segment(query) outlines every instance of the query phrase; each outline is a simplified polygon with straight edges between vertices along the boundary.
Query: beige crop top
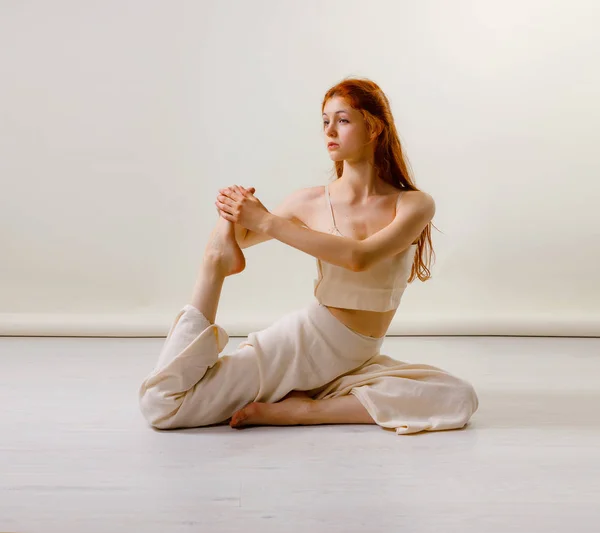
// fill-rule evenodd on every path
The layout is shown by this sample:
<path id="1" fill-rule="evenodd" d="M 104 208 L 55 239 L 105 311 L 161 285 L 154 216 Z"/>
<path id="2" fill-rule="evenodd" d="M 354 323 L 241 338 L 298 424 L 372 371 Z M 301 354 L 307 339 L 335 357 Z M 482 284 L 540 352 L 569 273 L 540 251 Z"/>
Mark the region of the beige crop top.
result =
<path id="1" fill-rule="evenodd" d="M 377 263 L 367 270 L 356 272 L 328 263 L 317 258 L 318 279 L 314 279 L 314 294 L 320 304 L 334 307 L 382 312 L 395 309 L 399 306 L 402 295 L 407 285 L 411 270 L 417 245 L 413 243 L 409 248 L 398 254 Z M 328 185 L 325 185 L 325 194 L 331 214 L 333 226 L 328 232 L 342 236 L 336 225 L 329 195 Z M 400 192 L 398 202 L 404 193 Z"/>

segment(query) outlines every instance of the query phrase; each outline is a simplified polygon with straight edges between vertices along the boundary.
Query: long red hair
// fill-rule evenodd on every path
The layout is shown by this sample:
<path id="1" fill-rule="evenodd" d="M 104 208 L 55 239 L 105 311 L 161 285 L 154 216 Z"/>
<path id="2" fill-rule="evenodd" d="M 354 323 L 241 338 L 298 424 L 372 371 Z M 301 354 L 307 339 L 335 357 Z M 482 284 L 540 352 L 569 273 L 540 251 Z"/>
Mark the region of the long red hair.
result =
<path id="1" fill-rule="evenodd" d="M 374 160 L 374 166 L 379 177 L 399 190 L 420 190 L 416 186 L 409 170 L 410 166 L 407 158 L 404 153 L 395 125 L 389 102 L 386 96 L 377 84 L 368 79 L 348 78 L 335 85 L 325 93 L 322 105 L 323 111 L 328 100 L 334 97 L 343 97 L 351 107 L 361 112 L 372 139 L 375 143 Z M 431 277 L 429 268 L 431 263 L 432 253 L 435 258 L 431 238 L 431 229 L 432 225 L 431 221 L 424 229 L 419 237 L 410 276 L 408 280 L 409 284 L 417 277 L 422 281 L 426 281 Z M 338 180 L 342 176 L 344 161 L 336 161 L 334 170 Z"/>

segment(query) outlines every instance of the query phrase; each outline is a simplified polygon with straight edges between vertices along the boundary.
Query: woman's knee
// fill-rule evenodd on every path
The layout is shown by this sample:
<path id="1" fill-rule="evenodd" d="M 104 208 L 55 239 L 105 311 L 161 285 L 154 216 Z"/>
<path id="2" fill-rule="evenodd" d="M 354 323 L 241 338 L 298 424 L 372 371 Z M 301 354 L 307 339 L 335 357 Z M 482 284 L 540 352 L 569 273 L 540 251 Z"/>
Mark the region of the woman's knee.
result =
<path id="1" fill-rule="evenodd" d="M 455 393 L 460 403 L 463 407 L 465 418 L 465 425 L 471 417 L 478 409 L 479 403 L 477 394 L 472 384 L 462 378 L 458 384 Z"/>
<path id="2" fill-rule="evenodd" d="M 166 397 L 161 391 L 156 388 L 146 388 L 142 386 L 139 392 L 139 404 L 142 415 L 151 426 L 157 429 L 176 429 L 178 426 L 177 419 L 177 415 L 183 401 L 183 394 L 181 398 L 172 397 Z"/>

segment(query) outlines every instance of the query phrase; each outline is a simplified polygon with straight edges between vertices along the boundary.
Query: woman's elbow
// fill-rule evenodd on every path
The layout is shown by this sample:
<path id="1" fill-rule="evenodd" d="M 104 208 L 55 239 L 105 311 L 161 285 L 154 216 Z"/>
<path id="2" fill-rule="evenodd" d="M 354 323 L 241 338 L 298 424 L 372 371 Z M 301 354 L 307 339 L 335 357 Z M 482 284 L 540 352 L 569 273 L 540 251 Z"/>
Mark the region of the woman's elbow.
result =
<path id="1" fill-rule="evenodd" d="M 356 272 L 366 271 L 369 267 L 370 259 L 368 255 L 362 248 L 357 248 L 352 251 L 349 263 L 349 270 Z"/>

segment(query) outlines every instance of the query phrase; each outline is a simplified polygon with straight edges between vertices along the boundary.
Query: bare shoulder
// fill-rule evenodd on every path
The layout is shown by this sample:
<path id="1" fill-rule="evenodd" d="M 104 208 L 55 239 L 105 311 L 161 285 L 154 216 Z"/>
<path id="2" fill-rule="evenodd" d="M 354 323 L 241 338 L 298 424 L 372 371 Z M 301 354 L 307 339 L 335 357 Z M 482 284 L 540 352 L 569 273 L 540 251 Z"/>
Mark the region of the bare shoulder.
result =
<path id="1" fill-rule="evenodd" d="M 301 225 L 308 226 L 308 221 L 310 217 L 311 209 L 314 199 L 318 197 L 320 189 L 322 195 L 323 186 L 312 186 L 298 189 L 288 194 L 283 200 L 272 212 L 276 215 L 293 221 Z"/>
<path id="2" fill-rule="evenodd" d="M 325 187 L 322 184 L 317 186 L 312 186 L 299 189 L 293 192 L 290 196 L 294 196 L 298 202 L 309 202 L 319 197 L 323 196 Z"/>
<path id="3" fill-rule="evenodd" d="M 405 212 L 410 212 L 412 213 L 417 212 L 421 215 L 427 216 L 432 219 L 435 214 L 436 206 L 434 198 L 428 193 L 418 190 L 413 191 L 406 191 L 402 194 L 398 204 L 398 213 Z"/>

